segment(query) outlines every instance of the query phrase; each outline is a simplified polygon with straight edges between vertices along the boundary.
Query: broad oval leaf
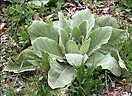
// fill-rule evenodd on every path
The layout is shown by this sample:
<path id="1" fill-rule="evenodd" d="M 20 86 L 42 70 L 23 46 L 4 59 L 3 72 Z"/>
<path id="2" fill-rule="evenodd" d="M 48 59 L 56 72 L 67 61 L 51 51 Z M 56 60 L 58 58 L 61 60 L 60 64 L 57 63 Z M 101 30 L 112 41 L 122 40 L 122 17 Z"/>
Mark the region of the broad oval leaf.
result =
<path id="1" fill-rule="evenodd" d="M 111 52 L 112 56 L 116 59 L 122 71 L 122 75 L 124 76 L 128 75 L 128 70 L 124 62 L 121 58 L 118 51 L 113 49 L 112 51 L 111 49 Z"/>
<path id="2" fill-rule="evenodd" d="M 112 51 L 111 49 L 112 56 L 119 62 L 119 66 L 122 68 L 127 70 L 127 69 L 123 61 L 120 56 L 118 51 L 113 49 Z"/>
<path id="3" fill-rule="evenodd" d="M 66 52 L 65 46 L 64 45 L 61 39 L 59 39 L 59 45 L 61 49 L 63 54 L 67 53 Z"/>
<path id="4" fill-rule="evenodd" d="M 19 55 L 12 57 L 12 59 L 16 62 L 11 62 L 9 61 L 7 65 L 7 66 L 4 67 L 4 70 L 7 71 L 13 72 L 16 73 L 27 71 L 35 70 L 35 66 L 31 65 L 33 64 L 28 61 L 29 60 L 33 60 L 37 63 L 35 64 L 39 66 L 41 63 L 41 59 L 32 51 L 34 50 L 32 50 L 28 48 L 28 49 L 23 50 Z"/>
<path id="5" fill-rule="evenodd" d="M 71 26 L 74 26 L 72 27 L 77 26 L 78 27 L 82 22 L 89 19 L 92 15 L 92 14 L 89 9 L 84 9 L 86 10 L 77 11 L 72 17 L 71 22 Z"/>
<path id="6" fill-rule="evenodd" d="M 101 27 L 110 26 L 114 28 L 118 27 L 117 26 L 117 22 L 116 19 L 111 17 L 112 16 L 103 16 L 96 18 L 96 19 L 95 23 L 96 27 Z"/>
<path id="7" fill-rule="evenodd" d="M 62 41 L 63 44 L 66 45 L 66 43 L 69 39 L 69 37 L 67 33 L 65 32 L 66 31 L 60 28 L 59 31 L 59 41 Z"/>
<path id="8" fill-rule="evenodd" d="M 58 15 L 60 23 L 60 27 L 65 30 L 68 34 L 68 36 L 70 32 L 71 34 L 71 29 L 66 20 L 67 19 L 65 19 L 63 14 L 59 12 Z"/>
<path id="9" fill-rule="evenodd" d="M 50 67 L 51 67 L 48 73 L 48 82 L 49 86 L 53 89 L 65 87 L 66 85 L 70 84 L 73 79 L 74 79 L 75 75 L 75 68 L 70 66 L 71 65 L 61 64 L 57 63 L 54 59 L 54 62 L 53 59 L 50 63 Z"/>
<path id="10" fill-rule="evenodd" d="M 77 53 L 79 50 L 78 46 L 75 41 L 71 40 L 69 40 L 66 44 L 66 49 L 67 53 Z"/>
<path id="11" fill-rule="evenodd" d="M 85 21 L 82 21 L 82 23 L 80 23 L 79 27 L 81 35 L 83 35 L 85 39 L 87 32 L 87 20 L 83 20 Z"/>
<path id="12" fill-rule="evenodd" d="M 116 76 L 120 76 L 121 74 L 121 69 L 118 63 L 115 58 L 110 55 L 111 54 L 103 55 L 103 54 L 99 52 L 95 52 L 95 53 L 91 55 L 86 64 L 88 66 L 92 66 L 93 64 L 97 66 L 96 67 L 100 66 L 103 68 L 101 69 L 105 69 L 108 70 Z"/>
<path id="13" fill-rule="evenodd" d="M 120 42 L 121 39 L 125 39 L 126 35 L 126 32 L 125 31 L 120 29 L 112 28 L 112 34 L 110 39 L 108 43 L 108 44 L 113 45 L 114 45 Z"/>
<path id="14" fill-rule="evenodd" d="M 63 56 L 63 54 L 62 54 L 60 46 L 58 45 L 56 41 L 53 40 L 46 37 L 38 37 L 38 38 L 34 40 L 32 45 L 33 47 L 33 49 L 35 53 L 36 54 L 40 57 L 42 57 L 42 52 L 46 52 L 50 54 L 51 55 L 58 56 L 56 57 L 62 58 Z"/>
<path id="15" fill-rule="evenodd" d="M 66 34 L 65 30 L 61 29 L 59 29 L 59 44 L 61 48 L 63 54 L 67 53 L 65 52 L 66 48 L 65 50 L 66 41 L 67 42 L 69 38 L 67 32 Z"/>
<path id="16" fill-rule="evenodd" d="M 52 26 L 47 24 L 42 21 L 34 21 L 30 27 L 29 28 L 28 30 L 30 37 L 32 43 L 36 38 L 41 37 L 47 37 L 56 41 L 57 43 L 58 41 L 59 32 L 56 30 L 58 29 L 56 29 Z"/>
<path id="17" fill-rule="evenodd" d="M 103 59 L 105 55 L 104 55 L 101 53 L 97 51 L 98 52 L 94 52 L 89 58 L 85 65 L 88 66 L 92 66 L 93 63 L 95 65 L 96 64 Z"/>
<path id="18" fill-rule="evenodd" d="M 101 47 L 100 51 L 104 52 L 102 53 L 107 53 L 108 54 L 111 50 L 112 49 L 118 50 L 118 46 L 117 45 L 122 42 L 127 38 L 126 32 L 124 32 L 124 31 L 120 29 L 112 28 L 112 33 L 110 38 L 108 42 L 102 46 Z"/>
<path id="19" fill-rule="evenodd" d="M 82 23 L 80 23 L 79 27 L 81 34 L 82 35 L 86 38 L 84 39 L 88 39 L 89 36 L 93 27 L 94 27 L 95 20 L 93 15 L 91 15 L 91 17 L 87 20 L 82 21 Z"/>
<path id="20" fill-rule="evenodd" d="M 76 38 L 74 39 L 77 40 L 80 38 L 81 34 L 79 28 L 78 28 L 75 26 L 72 30 L 72 34 L 71 32 L 72 37 Z"/>
<path id="21" fill-rule="evenodd" d="M 118 63 L 114 57 L 113 58 L 110 54 L 106 54 L 108 55 L 104 56 L 104 58 L 97 63 L 97 66 L 102 66 L 102 69 L 107 69 L 108 70 L 116 76 L 120 76 L 121 74 L 121 69 Z"/>
<path id="22" fill-rule="evenodd" d="M 105 27 L 98 28 L 95 30 L 93 30 L 89 36 L 89 38 L 91 38 L 90 44 L 88 52 L 89 56 L 90 55 L 102 46 L 102 45 L 107 43 L 111 36 L 112 32 L 112 28 L 107 26 Z"/>
<path id="23" fill-rule="evenodd" d="M 90 34 L 93 27 L 94 27 L 95 21 L 95 20 L 93 13 L 87 21 L 87 28 L 86 26 L 87 30 L 86 35 L 86 40 L 88 38 Z"/>
<path id="24" fill-rule="evenodd" d="M 79 54 L 65 54 L 66 59 L 69 64 L 73 66 L 78 67 L 83 63 L 83 55 Z M 85 59 L 85 61 L 86 61 L 86 60 Z"/>
<path id="25" fill-rule="evenodd" d="M 87 53 L 89 48 L 91 38 L 90 40 L 90 38 L 87 40 L 85 40 L 80 48 L 79 53 L 82 54 L 86 54 Z"/>

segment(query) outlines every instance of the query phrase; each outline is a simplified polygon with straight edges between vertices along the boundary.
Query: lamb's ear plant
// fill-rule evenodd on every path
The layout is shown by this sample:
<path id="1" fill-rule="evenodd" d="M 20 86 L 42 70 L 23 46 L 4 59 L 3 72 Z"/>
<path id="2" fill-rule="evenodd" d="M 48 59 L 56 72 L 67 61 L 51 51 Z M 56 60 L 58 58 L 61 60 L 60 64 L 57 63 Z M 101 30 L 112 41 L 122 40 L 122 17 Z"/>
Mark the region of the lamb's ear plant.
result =
<path id="1" fill-rule="evenodd" d="M 59 88 L 63 88 L 67 86 L 70 86 L 71 83 L 77 75 L 77 69 L 81 66 L 83 65 L 89 67 L 93 64 L 95 64 L 95 69 L 99 66 L 101 66 L 103 70 L 108 70 L 113 74 L 116 76 L 120 76 L 124 73 L 121 72 L 127 71 L 127 69 L 124 63 L 120 57 L 117 48 L 115 47 L 116 43 L 120 41 L 125 35 L 125 33 L 121 29 L 117 29 L 116 19 L 113 18 L 109 16 L 106 16 L 98 17 L 95 19 L 93 13 L 92 15 L 89 9 L 84 9 L 86 10 L 78 11 L 73 15 L 71 19 L 66 19 L 61 12 L 60 14 L 59 12 L 59 26 L 46 24 L 45 22 L 41 21 L 34 21 L 32 25 L 29 28 L 30 39 L 32 44 L 32 51 L 31 51 L 33 55 L 27 54 L 30 58 L 26 58 L 25 61 L 20 61 L 27 64 L 31 64 L 31 66 L 35 65 L 36 66 L 43 66 L 48 72 L 48 81 L 49 86 L 53 89 Z M 16 69 L 12 69 L 10 64 L 9 63 L 5 69 L 7 70 L 11 70 L 15 72 Z M 28 53 L 30 50 L 25 51 Z M 15 66 L 19 65 L 20 63 L 19 64 L 15 64 Z M 23 68 L 26 67 L 27 66 L 23 66 Z M 18 57 L 21 58 L 21 55 Z"/>

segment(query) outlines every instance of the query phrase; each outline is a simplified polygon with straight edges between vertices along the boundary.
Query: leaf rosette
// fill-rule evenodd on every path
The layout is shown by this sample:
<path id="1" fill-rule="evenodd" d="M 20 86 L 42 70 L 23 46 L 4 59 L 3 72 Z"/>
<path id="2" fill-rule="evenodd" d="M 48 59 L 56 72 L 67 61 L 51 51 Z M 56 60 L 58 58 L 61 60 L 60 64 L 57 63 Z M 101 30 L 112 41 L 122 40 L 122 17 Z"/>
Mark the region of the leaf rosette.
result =
<path id="1" fill-rule="evenodd" d="M 77 11 L 72 17 L 72 18 L 67 20 L 62 13 L 58 13 L 59 20 L 58 24 L 56 24 L 60 26 L 46 24 L 42 21 L 34 21 L 32 25 L 29 28 L 29 33 L 32 45 L 32 51 L 34 55 L 38 57 L 37 58 L 31 59 L 29 58 L 25 59 L 26 61 L 36 66 L 36 65 L 45 68 L 47 68 L 48 72 L 48 82 L 49 86 L 53 89 L 65 87 L 65 86 L 69 85 L 76 76 L 76 71 L 82 64 L 88 66 L 89 66 L 95 63 L 96 67 L 101 66 L 103 70 L 108 70 L 116 76 L 121 76 L 122 72 L 122 69 L 126 71 L 127 71 L 127 67 L 126 69 L 124 62 L 121 59 L 119 55 L 118 51 L 113 45 L 118 42 L 122 38 L 125 36 L 123 31 L 119 29 L 116 28 L 117 24 L 116 19 L 113 18 L 109 16 L 104 16 L 95 18 L 93 14 L 91 13 L 89 9 L 86 9 L 81 11 Z M 7 64 L 6 71 L 7 69 L 8 71 L 9 67 Z M 18 59 L 21 57 L 20 55 Z M 44 55 L 47 54 L 49 55 Z"/>

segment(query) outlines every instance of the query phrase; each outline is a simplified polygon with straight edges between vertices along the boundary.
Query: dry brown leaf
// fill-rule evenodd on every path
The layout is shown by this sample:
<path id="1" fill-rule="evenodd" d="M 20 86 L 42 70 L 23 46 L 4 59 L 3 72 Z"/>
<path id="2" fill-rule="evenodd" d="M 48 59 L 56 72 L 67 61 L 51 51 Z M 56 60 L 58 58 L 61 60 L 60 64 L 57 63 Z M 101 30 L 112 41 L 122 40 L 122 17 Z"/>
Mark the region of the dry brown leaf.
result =
<path id="1" fill-rule="evenodd" d="M 0 33 L 2 33 L 6 24 L 7 23 L 0 23 Z"/>

